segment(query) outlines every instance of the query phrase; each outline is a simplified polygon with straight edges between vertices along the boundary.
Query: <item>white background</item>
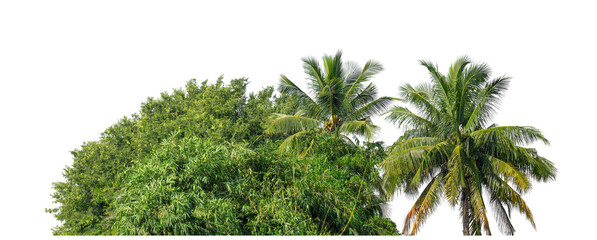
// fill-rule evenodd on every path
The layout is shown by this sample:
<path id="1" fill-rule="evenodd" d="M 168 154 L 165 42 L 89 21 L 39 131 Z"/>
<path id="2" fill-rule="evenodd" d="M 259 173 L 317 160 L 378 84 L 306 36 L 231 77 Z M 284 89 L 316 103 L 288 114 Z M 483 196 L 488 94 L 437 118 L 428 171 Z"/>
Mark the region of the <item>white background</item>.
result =
<path id="1" fill-rule="evenodd" d="M 540 154 L 554 162 L 559 171 L 556 182 L 534 183 L 534 189 L 524 197 L 534 214 L 537 230 L 518 212 L 513 211 L 513 222 L 518 237 L 590 237 L 595 223 L 594 185 L 595 167 L 594 126 L 597 50 L 595 6 L 583 1 L 496 1 L 492 3 L 476 1 L 410 1 L 399 3 L 388 1 L 301 1 L 289 3 L 278 1 L 219 1 L 215 4 L 196 3 L 192 1 L 37 1 L 0 1 L 0 199 L 1 216 L 0 235 L 50 238 L 52 228 L 59 223 L 43 209 L 53 207 L 51 182 L 63 181 L 62 173 L 64 166 L 73 164 L 70 152 L 86 141 L 98 140 L 101 132 L 121 118 L 135 113 L 149 96 L 158 97 L 161 92 L 183 87 L 190 78 L 214 81 L 223 73 L 226 80 L 239 77 L 249 77 L 249 92 L 276 84 L 281 73 L 305 86 L 300 57 L 333 54 L 339 49 L 343 50 L 345 59 L 363 64 L 369 59 L 379 60 L 387 69 L 374 78 L 381 95 L 397 96 L 399 86 L 405 83 L 415 84 L 429 79 L 426 71 L 416 60 L 428 60 L 437 63 L 444 74 L 456 58 L 466 54 L 476 61 L 489 63 L 495 76 L 507 75 L 513 78 L 502 105 L 494 121 L 501 125 L 529 125 L 539 128 L 551 142 L 551 146 L 536 145 Z M 420 237 L 439 236 L 458 239 L 462 231 L 457 209 L 451 209 L 445 201 L 421 229 Z M 414 201 L 399 194 L 392 204 L 392 217 L 401 231 L 404 217 Z M 378 117 L 375 122 L 383 127 L 377 139 L 391 144 L 400 134 L 400 130 Z M 494 235 L 501 235 L 491 214 L 491 225 Z"/>

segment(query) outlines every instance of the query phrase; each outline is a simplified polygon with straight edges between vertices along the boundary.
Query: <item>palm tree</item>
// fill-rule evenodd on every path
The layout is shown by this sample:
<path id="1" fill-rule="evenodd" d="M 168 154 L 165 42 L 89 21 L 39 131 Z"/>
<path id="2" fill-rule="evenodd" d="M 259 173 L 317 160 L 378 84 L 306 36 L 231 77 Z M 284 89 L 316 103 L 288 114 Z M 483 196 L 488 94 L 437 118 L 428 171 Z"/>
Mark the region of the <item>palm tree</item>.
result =
<path id="1" fill-rule="evenodd" d="M 485 64 L 472 64 L 468 57 L 461 57 L 451 66 L 447 75 L 443 75 L 437 71 L 437 67 L 426 61 L 419 61 L 431 74 L 431 83 L 424 83 L 414 87 L 406 83 L 400 89 L 401 101 L 414 106 L 418 111 L 413 113 L 406 107 L 397 106 L 388 111 L 386 119 L 405 129 L 404 134 L 390 147 L 391 153 L 381 164 L 387 193 L 392 195 L 399 190 L 418 198 L 405 218 L 403 232 L 407 234 L 416 234 L 424 222 L 433 212 L 444 197 L 453 206 L 459 205 L 464 235 L 481 235 L 482 228 L 489 236 L 491 232 L 486 213 L 486 199 L 482 195 L 483 189 L 488 193 L 489 203 L 494 209 L 500 231 L 507 235 L 513 235 L 515 231 L 510 220 L 510 208 L 516 208 L 535 226 L 533 215 L 521 195 L 531 190 L 531 179 L 546 181 L 555 179 L 557 171 L 552 162 L 538 155 L 535 149 L 523 147 L 537 141 L 550 145 L 548 141 L 537 128 L 526 126 L 498 126 L 494 124 L 489 125 L 508 86 L 510 78 L 505 76 L 490 79 L 490 68 Z M 417 189 L 427 183 L 419 195 Z"/>
<path id="2" fill-rule="evenodd" d="M 388 97 L 376 98 L 378 88 L 370 81 L 372 77 L 384 69 L 377 61 L 369 60 L 362 69 L 355 63 L 342 61 L 342 52 L 338 51 L 334 56 L 325 55 L 323 59 L 323 70 L 318 60 L 313 57 L 302 58 L 304 70 L 308 77 L 309 94 L 302 90 L 293 82 L 282 74 L 278 89 L 282 93 L 297 96 L 300 108 L 294 115 L 273 114 L 273 120 L 270 125 L 265 131 L 268 134 L 292 134 L 280 145 L 280 150 L 290 150 L 300 138 L 311 132 L 318 131 L 330 132 L 351 142 L 347 135 L 351 134 L 364 137 L 369 141 L 379 128 L 371 123 L 371 116 L 385 111 L 394 98 Z"/>

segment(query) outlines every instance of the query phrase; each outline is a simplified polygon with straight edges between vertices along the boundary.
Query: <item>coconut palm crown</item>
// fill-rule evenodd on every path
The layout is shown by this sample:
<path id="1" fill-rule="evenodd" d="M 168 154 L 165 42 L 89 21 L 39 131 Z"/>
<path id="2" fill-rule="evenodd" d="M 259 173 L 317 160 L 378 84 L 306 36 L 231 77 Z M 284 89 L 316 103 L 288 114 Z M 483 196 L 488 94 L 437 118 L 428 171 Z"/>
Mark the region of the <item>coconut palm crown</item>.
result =
<path id="1" fill-rule="evenodd" d="M 546 181 L 555 179 L 557 171 L 552 162 L 538 155 L 536 149 L 524 147 L 538 141 L 548 146 L 549 142 L 538 129 L 528 126 L 499 126 L 490 123 L 509 84 L 510 78 L 505 76 L 490 79 L 491 69 L 485 64 L 474 64 L 466 57 L 462 57 L 452 64 L 447 75 L 439 73 L 436 65 L 426 61 L 419 61 L 429 72 L 432 83 L 423 83 L 414 87 L 406 83 L 400 89 L 401 101 L 416 108 L 418 112 L 412 112 L 407 107 L 396 106 L 386 113 L 386 119 L 391 121 L 404 130 L 404 134 L 390 147 L 391 153 L 381 164 L 385 188 L 391 197 L 395 192 L 404 192 L 409 195 L 418 197 L 405 219 L 403 233 L 408 234 L 416 234 L 444 197 L 453 206 L 459 206 L 464 235 L 480 235 L 484 229 L 486 234 L 491 235 L 486 208 L 488 204 L 492 207 L 501 233 L 512 236 L 515 231 L 510 220 L 510 211 L 513 207 L 526 217 L 535 228 L 535 223 L 531 211 L 520 195 L 531 190 L 531 180 Z M 483 196 L 483 188 L 487 194 L 488 198 Z M 423 186 L 422 192 L 417 191 Z"/>
<path id="2" fill-rule="evenodd" d="M 352 62 L 342 62 L 342 52 L 338 51 L 334 56 L 327 55 L 323 56 L 323 69 L 318 60 L 313 57 L 302 58 L 304 71 L 307 75 L 309 92 L 305 92 L 284 75 L 281 75 L 278 90 L 282 93 L 293 95 L 297 97 L 300 106 L 294 115 L 273 114 L 273 120 L 264 133 L 271 134 L 291 134 L 280 146 L 280 150 L 290 150 L 300 137 L 314 131 L 324 131 L 333 133 L 351 143 L 348 134 L 364 137 L 369 141 L 379 128 L 371 123 L 371 116 L 383 113 L 395 99 L 390 97 L 377 97 L 377 88 L 371 81 L 372 77 L 384 69 L 379 62 L 370 59 L 362 68 Z"/>

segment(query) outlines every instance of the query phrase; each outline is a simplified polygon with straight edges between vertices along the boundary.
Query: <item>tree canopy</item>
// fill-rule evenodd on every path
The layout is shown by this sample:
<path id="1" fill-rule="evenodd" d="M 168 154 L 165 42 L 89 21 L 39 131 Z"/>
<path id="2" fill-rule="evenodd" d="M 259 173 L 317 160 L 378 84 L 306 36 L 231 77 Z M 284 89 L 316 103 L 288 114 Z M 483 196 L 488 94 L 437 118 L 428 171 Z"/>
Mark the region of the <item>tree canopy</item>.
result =
<path id="1" fill-rule="evenodd" d="M 59 206 L 48 210 L 62 223 L 53 230 L 56 235 L 164 234 L 397 234 L 395 223 L 381 217 L 379 194 L 371 190 L 380 186 L 380 179 L 374 178 L 375 161 L 381 161 L 383 152 L 376 148 L 367 151 L 354 148 L 344 151 L 344 155 L 321 148 L 315 148 L 307 155 L 281 157 L 273 153 L 279 137 L 261 135 L 272 112 L 288 113 L 297 107 L 298 101 L 293 95 L 273 96 L 273 87 L 268 87 L 255 94 L 246 94 L 247 79 L 233 79 L 226 85 L 221 77 L 213 84 L 189 81 L 184 89 L 176 89 L 171 93 L 162 93 L 159 99 L 149 98 L 142 105 L 139 113 L 122 119 L 104 131 L 98 141 L 87 142 L 72 152 L 74 163 L 64 169 L 65 182 L 54 182 L 54 201 Z M 365 179 L 361 187 L 355 185 L 361 178 Z M 371 162 L 364 168 L 361 162 Z M 373 153 L 376 157 L 364 159 Z M 360 177 L 364 172 L 371 176 Z M 338 148 L 348 148 L 339 143 Z"/>
<path id="2" fill-rule="evenodd" d="M 370 82 L 374 76 L 384 69 L 378 61 L 370 60 L 362 67 L 353 62 L 342 60 L 342 52 L 338 51 L 334 56 L 324 55 L 322 59 L 323 63 L 323 68 L 318 60 L 313 57 L 302 58 L 303 68 L 308 77 L 309 92 L 304 91 L 284 75 L 281 75 L 278 89 L 280 92 L 294 95 L 300 104 L 298 110 L 291 114 L 277 113 L 265 132 L 271 134 L 291 134 L 280 147 L 281 150 L 290 150 L 296 142 L 302 141 L 301 137 L 315 130 L 329 132 L 342 137 L 350 143 L 349 134 L 365 137 L 367 140 L 371 140 L 374 134 L 378 131 L 378 127 L 371 122 L 371 117 L 386 110 L 395 99 L 390 97 L 377 97 L 378 91 L 376 85 Z"/>
<path id="3" fill-rule="evenodd" d="M 400 190 L 419 197 L 405 218 L 403 232 L 409 234 L 416 234 L 424 222 L 433 212 L 444 196 L 452 206 L 459 205 L 464 235 L 480 235 L 483 229 L 487 235 L 491 234 L 486 209 L 488 202 L 494 209 L 500 230 L 505 234 L 513 235 L 515 230 L 510 220 L 510 208 L 516 208 L 535 226 L 533 215 L 521 195 L 531 189 L 531 179 L 546 181 L 555 179 L 556 169 L 552 162 L 538 155 L 535 149 L 523 146 L 538 141 L 548 145 L 550 143 L 537 128 L 526 126 L 500 126 L 490 123 L 509 84 L 509 77 L 504 76 L 491 79 L 489 66 L 485 64 L 474 64 L 466 57 L 461 57 L 454 62 L 446 75 L 439 73 L 436 66 L 426 61 L 420 61 L 431 75 L 431 83 L 423 83 L 414 87 L 406 83 L 399 89 L 404 102 L 416 108 L 416 113 L 403 106 L 392 107 L 386 118 L 404 129 L 404 133 L 391 147 L 391 152 L 381 165 L 384 170 L 385 185 L 390 195 Z M 489 203 L 483 195 L 483 188 L 489 193 Z M 418 189 L 425 185 L 420 194 Z"/>

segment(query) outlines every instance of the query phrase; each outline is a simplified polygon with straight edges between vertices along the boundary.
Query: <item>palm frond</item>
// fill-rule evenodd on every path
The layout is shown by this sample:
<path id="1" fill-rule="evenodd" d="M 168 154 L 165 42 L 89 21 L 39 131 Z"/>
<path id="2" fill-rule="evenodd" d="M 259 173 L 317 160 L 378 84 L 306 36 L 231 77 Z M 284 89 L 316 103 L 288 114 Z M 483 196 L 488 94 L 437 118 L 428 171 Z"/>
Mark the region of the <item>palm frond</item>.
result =
<path id="1" fill-rule="evenodd" d="M 458 201 L 459 195 L 461 194 L 460 190 L 465 186 L 465 174 L 461 156 L 460 155 L 460 145 L 457 145 L 453 150 L 449 158 L 448 164 L 449 170 L 446 176 L 444 191 L 448 201 L 454 207 Z"/>
<path id="2" fill-rule="evenodd" d="M 296 152 L 300 152 L 299 145 L 300 145 L 302 138 L 308 134 L 308 130 L 304 130 L 296 133 L 286 138 L 280 145 L 277 150 L 277 152 L 281 154 L 293 151 L 294 150 L 299 150 L 299 151 Z"/>
<path id="3" fill-rule="evenodd" d="M 516 147 L 515 149 L 523 156 L 519 162 L 523 162 L 525 164 L 519 164 L 524 166 L 528 171 L 529 175 L 534 179 L 538 181 L 546 182 L 551 180 L 555 180 L 557 174 L 557 170 L 552 162 L 545 158 L 538 155 L 535 149 L 530 148 Z"/>
<path id="4" fill-rule="evenodd" d="M 310 98 L 308 94 L 307 94 L 297 86 L 289 79 L 284 75 L 280 75 L 280 80 L 278 86 L 278 90 L 282 93 L 290 94 L 295 95 L 300 98 Z"/>
<path id="5" fill-rule="evenodd" d="M 390 152 L 394 152 L 394 151 L 398 152 L 415 147 L 423 146 L 432 147 L 436 144 L 442 142 L 443 140 L 438 138 L 432 137 L 417 137 L 415 138 L 407 139 L 400 141 L 396 141 L 392 146 L 388 147 L 388 151 Z"/>
<path id="6" fill-rule="evenodd" d="M 416 128 L 408 129 L 404 130 L 403 134 L 399 137 L 397 141 L 402 141 L 410 139 L 422 137 L 426 137 L 433 136 L 431 129 L 424 127 L 418 127 L 420 128 Z"/>
<path id="7" fill-rule="evenodd" d="M 447 143 L 434 138 L 423 137 L 402 141 L 389 148 L 390 154 L 380 165 L 383 172 L 383 177 L 386 181 L 385 186 L 389 188 L 388 192 L 392 193 L 395 190 L 404 188 L 405 192 L 409 195 L 417 194 L 417 190 L 420 183 L 429 179 L 436 171 L 433 169 L 438 169 L 442 163 L 442 158 L 437 156 L 444 154 Z"/>
<path id="8" fill-rule="evenodd" d="M 355 110 L 344 118 L 347 120 L 351 120 L 360 119 L 372 116 L 377 115 L 387 110 L 394 101 L 397 101 L 397 99 L 392 97 L 381 97 L 370 102 L 365 105 Z"/>
<path id="9" fill-rule="evenodd" d="M 468 120 L 471 107 L 472 109 L 472 104 L 481 90 L 483 84 L 487 83 L 487 78 L 490 73 L 489 67 L 485 64 L 472 64 L 467 67 L 461 72 L 456 85 L 455 89 L 457 92 L 455 100 L 455 104 L 458 106 L 456 110 L 458 123 L 464 125 Z"/>
<path id="10" fill-rule="evenodd" d="M 416 234 L 427 219 L 434 211 L 441 202 L 442 192 L 442 180 L 446 172 L 440 172 L 428 183 L 426 187 L 422 192 L 409 212 L 406 217 L 403 229 L 403 233 L 408 233 L 412 235 Z"/>
<path id="11" fill-rule="evenodd" d="M 340 132 L 342 133 L 349 134 L 353 134 L 358 136 L 362 136 L 366 138 L 368 142 L 369 141 L 373 138 L 374 135 L 378 133 L 379 129 L 379 127 L 371 123 L 370 120 L 366 119 L 364 120 L 359 120 L 347 121 L 342 124 L 340 128 Z"/>
<path id="12" fill-rule="evenodd" d="M 357 95 L 351 98 L 345 98 L 346 103 L 347 101 L 347 106 L 354 109 L 359 108 L 368 103 L 374 100 L 377 96 L 378 91 L 377 87 L 373 83 L 369 83 L 365 88 L 360 91 Z"/>
<path id="13" fill-rule="evenodd" d="M 498 222 L 498 227 L 503 234 L 513 236 L 515 231 L 515 230 L 511 222 L 509 214 L 506 211 L 500 199 L 492 193 L 491 194 L 491 198 L 490 203 L 495 213 L 495 217 L 497 222 Z"/>
<path id="14" fill-rule="evenodd" d="M 446 182 L 444 188 L 444 194 L 451 206 L 455 206 L 458 202 L 461 187 L 464 185 L 460 183 L 465 179 L 463 177 L 462 164 L 452 166 L 449 170 L 449 172 L 446 176 Z"/>
<path id="15" fill-rule="evenodd" d="M 455 92 L 460 92 L 459 90 L 463 89 L 464 82 L 462 77 L 461 77 L 463 72 L 465 71 L 467 65 L 471 63 L 470 58 L 467 56 L 461 56 L 450 66 L 448 74 L 446 77 L 448 80 L 451 86 L 451 88 L 455 90 Z"/>
<path id="16" fill-rule="evenodd" d="M 539 130 L 533 127 L 527 126 L 497 126 L 488 128 L 475 131 L 469 135 L 475 140 L 475 145 L 480 146 L 486 145 L 487 143 L 503 142 L 508 140 L 511 141 L 516 145 L 521 144 L 528 145 L 533 143 L 539 140 L 543 142 L 544 144 L 549 145 L 550 143 L 543 135 Z"/>
<path id="17" fill-rule="evenodd" d="M 417 194 L 417 189 L 409 187 L 411 180 L 426 155 L 426 151 L 432 148 L 434 146 L 414 146 L 414 147 L 398 151 L 394 150 L 390 155 L 381 162 L 380 166 L 383 170 L 384 185 L 388 191 L 387 191 L 390 195 L 400 189 L 404 189 L 406 193 L 410 195 Z"/>
<path id="18" fill-rule="evenodd" d="M 535 162 L 532 175 L 537 181 L 541 181 L 546 182 L 546 181 L 555 180 L 557 174 L 557 170 L 552 162 L 547 159 L 539 156 L 535 158 Z"/>
<path id="19" fill-rule="evenodd" d="M 527 175 L 523 172 L 518 171 L 513 165 L 504 161 L 500 159 L 489 155 L 485 155 L 490 165 L 493 169 L 492 173 L 493 172 L 501 175 L 505 181 L 512 181 L 517 187 L 519 191 L 524 192 L 528 191 L 531 187 L 531 184 L 529 180 Z"/>
<path id="20" fill-rule="evenodd" d="M 483 228 L 487 235 L 491 235 L 491 232 L 487 215 L 487 213 L 484 201 L 482 194 L 482 188 L 481 183 L 479 178 L 475 178 L 475 181 L 471 184 L 470 193 L 470 199 L 472 208 L 474 212 L 473 217 L 474 221 L 480 224 Z M 481 235 L 480 232 L 475 232 L 481 229 L 473 229 L 473 234 L 477 235 Z"/>
<path id="21" fill-rule="evenodd" d="M 344 69 L 343 74 L 344 72 L 343 78 L 345 82 L 345 86 L 350 86 L 357 80 L 360 75 L 362 69 L 356 62 L 350 61 L 345 61 L 343 65 Z"/>
<path id="22" fill-rule="evenodd" d="M 490 121 L 497 110 L 501 101 L 503 94 L 508 87 L 510 78 L 504 76 L 493 80 L 485 85 L 480 91 L 472 102 L 474 103 L 471 107 L 471 111 L 468 115 L 468 119 L 465 125 L 465 129 L 467 132 L 471 132 L 484 126 Z"/>
<path id="23" fill-rule="evenodd" d="M 447 164 L 448 155 L 449 156 L 448 152 L 452 145 L 445 141 L 442 141 L 435 144 L 429 149 L 426 152 L 425 159 L 424 157 L 410 183 L 410 188 L 418 188 L 420 184 L 424 181 L 428 180 L 434 173 L 436 169 L 441 169 L 446 170 L 442 167 Z"/>
<path id="24" fill-rule="evenodd" d="M 302 116 L 279 114 L 272 114 L 273 120 L 270 125 L 265 131 L 266 135 L 267 134 L 294 133 L 300 131 L 313 129 L 321 127 L 322 122 L 319 120 L 307 117 Z"/>
<path id="25" fill-rule="evenodd" d="M 326 77 L 326 81 L 330 81 L 332 79 L 342 79 L 343 75 L 344 75 L 343 70 L 344 70 L 343 66 L 342 57 L 342 51 L 338 50 L 336 54 L 333 56 L 328 55 L 324 55 L 323 59 L 324 71 Z"/>
<path id="26" fill-rule="evenodd" d="M 487 136 L 482 136 L 486 139 L 480 139 L 481 134 L 487 134 L 485 133 L 476 132 L 476 134 L 472 135 L 477 148 L 482 150 L 486 154 L 502 160 L 502 161 L 512 165 L 515 169 L 538 181 L 546 182 L 555 179 L 557 172 L 557 170 L 551 161 L 538 155 L 535 149 L 516 146 L 511 139 L 503 134 L 489 137 Z"/>
<path id="27" fill-rule="evenodd" d="M 406 102 L 412 105 L 417 108 L 420 112 L 424 114 L 423 116 L 430 121 L 434 121 L 440 118 L 441 115 L 440 110 L 440 106 L 434 100 L 434 95 L 433 90 L 431 85 L 427 84 L 420 84 L 415 88 L 409 84 L 405 84 L 399 88 L 401 98 Z"/>
<path id="28" fill-rule="evenodd" d="M 346 142 L 352 146 L 357 146 L 357 144 L 355 144 L 355 142 L 351 140 L 348 136 L 344 135 L 341 135 L 341 139 L 342 137 Z"/>
<path id="29" fill-rule="evenodd" d="M 343 86 L 343 81 L 339 78 L 328 79 L 327 85 L 318 93 L 316 100 L 320 108 L 327 118 L 335 115 L 339 116 L 343 116 L 347 110 L 343 107 L 344 102 L 342 90 Z"/>
<path id="30" fill-rule="evenodd" d="M 412 112 L 407 108 L 399 106 L 395 106 L 383 115 L 388 114 L 385 119 L 397 125 L 398 127 L 415 128 L 420 126 L 421 127 L 433 128 L 434 124 L 425 118 L 418 115 Z"/>
<path id="31" fill-rule="evenodd" d="M 324 88 L 325 84 L 326 85 L 324 81 L 325 81 L 324 76 L 320 67 L 320 63 L 319 62 L 316 58 L 312 57 L 304 57 L 306 58 L 302 58 L 304 71 L 308 76 L 309 81 L 310 79 L 309 86 L 316 92 L 317 92 Z"/>
<path id="32" fill-rule="evenodd" d="M 520 213 L 524 215 L 534 228 L 536 227 L 531 211 L 523 199 L 518 192 L 513 189 L 504 181 L 494 174 L 485 176 L 487 183 L 488 188 L 491 193 L 503 203 L 505 203 L 518 209 Z"/>
<path id="33" fill-rule="evenodd" d="M 474 96 L 476 92 L 480 90 L 487 81 L 489 76 L 491 75 L 491 69 L 487 64 L 483 63 L 477 64 L 471 64 L 467 66 L 461 74 L 462 82 L 462 86 L 461 90 L 465 93 L 464 95 Z"/>
<path id="34" fill-rule="evenodd" d="M 354 94 L 359 92 L 362 88 L 362 84 L 370 80 L 370 78 L 384 70 L 383 66 L 378 62 L 373 60 L 369 60 L 365 65 L 361 71 L 358 77 L 353 81 L 348 81 L 346 86 L 348 89 L 346 92 L 346 97 L 352 99 Z"/>
<path id="35" fill-rule="evenodd" d="M 318 105 L 313 98 L 312 98 L 289 79 L 285 75 L 281 75 L 278 87 L 278 89 L 281 93 L 294 95 L 298 98 L 301 108 L 306 110 L 308 112 L 313 116 L 318 116 L 321 111 Z"/>
<path id="36" fill-rule="evenodd" d="M 437 66 L 430 62 L 421 60 L 420 64 L 426 67 L 431 77 L 432 82 L 433 86 L 434 95 L 441 99 L 442 107 L 446 111 L 444 111 L 449 117 L 454 118 L 452 113 L 453 105 L 452 101 L 454 93 L 450 84 L 446 79 L 446 77 L 437 71 Z"/>

